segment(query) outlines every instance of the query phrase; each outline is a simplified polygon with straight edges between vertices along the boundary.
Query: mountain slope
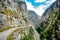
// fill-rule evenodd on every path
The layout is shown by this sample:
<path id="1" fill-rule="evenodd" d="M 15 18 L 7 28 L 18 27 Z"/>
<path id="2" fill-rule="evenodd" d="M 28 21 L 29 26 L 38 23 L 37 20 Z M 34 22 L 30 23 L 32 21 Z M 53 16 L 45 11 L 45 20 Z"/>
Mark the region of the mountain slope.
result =
<path id="1" fill-rule="evenodd" d="M 39 35 L 38 32 L 35 30 L 34 26 L 31 25 L 31 23 L 29 23 L 29 21 L 28 21 L 28 10 L 27 9 L 26 3 L 24 2 L 24 0 L 0 0 L 0 30 L 1 32 L 0 33 L 1 36 L 0 36 L 0 40 L 41 40 L 39 39 L 40 36 Z M 30 24 L 31 26 L 29 26 Z M 15 28 L 17 28 L 15 29 Z M 25 27 L 26 26 L 26 27 Z M 16 30 L 17 29 L 17 30 Z M 1 34 L 2 33 L 2 34 Z M 6 35 L 5 35 L 6 34 Z M 10 34 L 11 34 L 11 35 Z M 36 35 L 37 34 L 37 35 Z M 11 37 L 12 36 L 12 37 Z M 21 38 L 20 38 L 21 37 Z M 38 39 L 37 39 L 38 38 Z"/>
<path id="2" fill-rule="evenodd" d="M 56 0 L 45 12 L 45 15 L 44 13 L 40 21 L 40 26 L 41 27 L 37 28 L 37 30 L 40 34 L 40 39 L 43 40 L 60 40 L 60 0 Z"/>
<path id="3" fill-rule="evenodd" d="M 28 20 L 30 24 L 34 26 L 34 28 L 38 28 L 39 26 L 39 17 L 38 16 L 34 11 L 30 10 L 28 12 Z"/>

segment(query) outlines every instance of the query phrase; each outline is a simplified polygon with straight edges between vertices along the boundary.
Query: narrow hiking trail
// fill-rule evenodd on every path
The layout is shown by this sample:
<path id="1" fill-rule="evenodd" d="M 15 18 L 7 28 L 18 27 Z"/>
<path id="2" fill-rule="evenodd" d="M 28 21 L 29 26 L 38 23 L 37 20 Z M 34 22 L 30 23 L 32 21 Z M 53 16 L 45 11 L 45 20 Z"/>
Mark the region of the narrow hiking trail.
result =
<path id="1" fill-rule="evenodd" d="M 6 40 L 6 39 L 10 34 L 16 30 L 22 28 L 20 29 L 26 28 L 31 26 L 25 26 L 23 27 L 18 27 L 12 28 L 8 30 L 1 32 L 0 33 L 0 40 Z"/>

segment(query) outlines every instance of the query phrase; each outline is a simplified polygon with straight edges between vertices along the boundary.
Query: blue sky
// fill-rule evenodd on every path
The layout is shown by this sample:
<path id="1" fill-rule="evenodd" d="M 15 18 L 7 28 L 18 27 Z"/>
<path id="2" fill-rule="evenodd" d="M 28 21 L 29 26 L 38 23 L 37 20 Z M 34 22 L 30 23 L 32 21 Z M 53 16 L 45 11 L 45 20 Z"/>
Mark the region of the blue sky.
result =
<path id="1" fill-rule="evenodd" d="M 36 15 L 42 16 L 42 15 L 44 12 L 55 0 L 25 0 L 25 1 L 27 5 L 27 9 L 29 10 L 31 10 L 36 11 L 34 12 L 38 14 Z"/>

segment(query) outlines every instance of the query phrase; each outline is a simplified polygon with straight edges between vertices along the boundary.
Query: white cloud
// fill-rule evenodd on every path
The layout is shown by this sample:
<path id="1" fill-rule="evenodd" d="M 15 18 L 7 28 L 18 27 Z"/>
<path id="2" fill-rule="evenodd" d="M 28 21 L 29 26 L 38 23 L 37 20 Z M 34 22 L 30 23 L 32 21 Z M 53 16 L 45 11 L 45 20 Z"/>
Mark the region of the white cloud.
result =
<path id="1" fill-rule="evenodd" d="M 41 5 L 37 8 L 34 8 L 31 3 L 27 2 L 26 1 L 27 7 L 27 9 L 30 10 L 36 11 L 34 12 L 38 14 L 36 15 L 40 15 L 41 16 L 44 11 L 45 10 L 43 5 Z"/>
<path id="2" fill-rule="evenodd" d="M 47 0 L 36 0 L 33 2 L 45 2 Z M 57 1 L 55 0 L 48 0 L 51 2 Z"/>
<path id="3" fill-rule="evenodd" d="M 28 11 L 29 10 L 32 10 L 36 12 L 34 13 L 38 13 L 36 14 L 42 16 L 42 15 L 44 12 L 55 0 L 52 1 L 52 0 L 49 1 L 48 2 L 47 0 L 46 5 L 41 5 L 37 8 L 34 8 L 32 4 L 30 2 L 26 2 L 27 6 Z"/>
<path id="4" fill-rule="evenodd" d="M 45 2 L 47 0 L 37 0 L 34 2 Z"/>
<path id="5" fill-rule="evenodd" d="M 51 0 L 46 2 L 47 5 L 51 5 L 52 3 L 56 1 L 57 0 Z"/>
<path id="6" fill-rule="evenodd" d="M 50 1 L 55 2 L 57 0 L 52 0 Z"/>
<path id="7" fill-rule="evenodd" d="M 34 10 L 34 8 L 30 2 L 26 2 L 27 6 L 27 9 L 32 10 L 30 9 Z"/>
<path id="8" fill-rule="evenodd" d="M 40 5 L 39 7 L 34 10 L 37 14 L 41 16 L 45 10 L 47 8 L 43 5 Z"/>

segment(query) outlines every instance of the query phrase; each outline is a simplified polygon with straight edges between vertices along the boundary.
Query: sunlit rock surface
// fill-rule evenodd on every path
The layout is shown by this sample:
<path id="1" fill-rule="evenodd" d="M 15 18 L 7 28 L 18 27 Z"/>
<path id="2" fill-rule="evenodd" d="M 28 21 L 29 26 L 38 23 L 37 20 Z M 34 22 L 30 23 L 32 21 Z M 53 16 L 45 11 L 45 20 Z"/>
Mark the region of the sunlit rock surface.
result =
<path id="1" fill-rule="evenodd" d="M 24 36 L 21 34 L 22 35 L 18 34 L 20 31 L 23 32 L 23 31 L 26 31 L 24 32 L 25 33 L 25 32 L 29 34 L 25 35 L 25 37 L 23 37 L 24 39 L 23 40 L 26 40 L 25 37 L 27 37 L 30 36 L 32 40 L 41 40 L 39 39 L 40 37 L 37 31 L 35 30 L 35 27 L 38 27 L 36 26 L 34 27 L 33 25 L 36 25 L 38 22 L 36 22 L 37 20 L 36 21 L 34 17 L 37 17 L 38 20 L 38 17 L 36 15 L 33 15 L 31 14 L 33 16 L 34 19 L 32 19 L 34 22 L 30 23 L 30 21 L 29 21 L 30 19 L 27 18 L 32 16 L 28 16 L 28 10 L 27 9 L 26 3 L 24 2 L 24 0 L 0 0 L 0 40 L 7 40 L 7 37 L 9 37 L 10 34 L 12 34 L 14 32 L 14 37 L 16 38 L 14 40 L 20 40 L 20 39 L 23 39 L 21 38 L 21 35 Z M 26 28 L 26 30 L 23 30 L 24 28 Z M 19 28 L 23 28 L 21 30 Z M 32 35 L 32 33 L 34 33 L 34 35 Z M 26 39 L 29 40 L 30 38 Z M 34 24 L 34 22 L 36 23 Z M 29 26 L 30 24 L 31 26 Z M 30 30 L 30 32 L 28 30 Z M 16 31 L 15 33 L 14 31 Z M 8 40 L 10 40 L 9 38 Z M 11 40 L 13 40 L 12 38 Z M 30 28 L 32 28 L 30 29 Z M 31 30 L 31 29 L 33 29 Z M 29 13 L 30 14 L 30 13 Z M 33 23 L 33 24 L 32 24 Z M 31 24 L 32 24 L 32 25 Z M 22 30 L 22 31 L 21 30 Z M 34 32 L 33 32 L 34 31 Z M 30 33 L 31 33 L 31 34 Z M 32 38 L 33 38 L 33 39 Z"/>
<path id="2" fill-rule="evenodd" d="M 27 21 L 27 15 L 28 15 L 27 11 L 27 7 L 25 2 L 17 0 L 7 0 L 3 1 L 3 0 L 0 2 L 1 3 L 0 6 L 1 4 L 0 8 L 1 6 L 0 14 L 4 13 L 3 14 L 7 17 L 5 17 L 8 21 L 9 25 L 14 26 L 18 26 L 20 23 L 23 27 L 23 25 L 26 25 Z"/>

